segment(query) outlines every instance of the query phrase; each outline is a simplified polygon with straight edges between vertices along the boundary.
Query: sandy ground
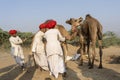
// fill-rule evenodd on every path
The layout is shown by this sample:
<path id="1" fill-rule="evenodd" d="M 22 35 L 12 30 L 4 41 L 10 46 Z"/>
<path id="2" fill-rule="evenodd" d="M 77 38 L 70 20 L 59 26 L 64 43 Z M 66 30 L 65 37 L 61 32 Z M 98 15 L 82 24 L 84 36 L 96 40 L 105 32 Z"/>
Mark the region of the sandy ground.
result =
<path id="1" fill-rule="evenodd" d="M 120 63 L 116 62 L 119 61 L 120 61 L 120 60 L 116 60 L 116 58 L 120 56 L 120 47 L 111 47 L 109 48 L 103 49 L 104 54 L 103 55 L 103 67 L 104 67 L 103 69 L 99 69 L 97 68 L 99 63 L 99 54 L 96 55 L 96 59 L 94 69 L 88 69 L 87 62 L 88 61 L 85 57 L 84 64 L 83 66 L 78 66 L 78 61 L 68 61 L 67 64 L 67 77 L 65 78 L 61 77 L 63 76 L 61 75 L 60 74 L 58 79 L 54 79 L 54 77 L 50 76 L 48 71 L 40 71 L 40 69 L 33 66 L 31 67 L 26 67 L 28 68 L 24 71 L 21 71 L 19 67 L 17 66 L 19 65 L 16 65 L 14 60 L 9 53 L 9 51 L 5 52 L 6 51 L 2 52 L 1 50 L 0 55 L 0 80 L 46 80 L 44 79 L 48 77 L 52 79 L 50 80 L 120 80 Z M 68 48 L 69 46 L 69 54 L 67 55 L 71 56 L 75 54 L 78 47 L 73 46 L 69 45 Z M 26 62 L 27 62 L 28 55 L 30 50 L 28 49 L 24 49 L 24 51 Z M 98 54 L 98 50 L 97 48 L 97 52 Z"/>

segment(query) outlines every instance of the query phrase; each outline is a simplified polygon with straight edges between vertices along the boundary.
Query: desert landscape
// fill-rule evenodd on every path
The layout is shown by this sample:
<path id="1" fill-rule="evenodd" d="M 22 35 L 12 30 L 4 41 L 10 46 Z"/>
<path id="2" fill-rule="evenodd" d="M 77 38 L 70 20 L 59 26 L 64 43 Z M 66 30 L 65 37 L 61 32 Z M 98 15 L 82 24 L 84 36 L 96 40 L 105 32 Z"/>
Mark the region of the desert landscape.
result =
<path id="1" fill-rule="evenodd" d="M 48 71 L 40 71 L 40 69 L 35 67 L 33 63 L 32 65 L 34 66 L 29 67 L 27 62 L 28 60 L 28 56 L 30 52 L 30 49 L 28 48 L 24 48 L 24 52 L 26 61 L 26 70 L 22 71 L 20 69 L 15 63 L 14 60 L 10 54 L 9 51 L 1 50 L 0 55 L 0 80 L 45 80 L 47 78 L 51 78 L 51 80 L 120 80 L 120 47 L 111 47 L 103 49 L 103 67 L 105 68 L 101 69 L 98 69 L 99 59 L 98 49 L 96 49 L 97 53 L 95 63 L 94 69 L 88 69 L 87 62 L 88 60 L 85 56 L 84 58 L 84 62 L 83 66 L 78 66 L 78 61 L 68 61 L 67 64 L 67 75 L 64 79 L 60 74 L 58 79 L 54 79 L 54 77 L 50 76 Z M 68 54 L 68 56 L 73 56 L 76 52 L 78 48 L 78 47 L 70 45 L 68 45 L 69 49 Z"/>
<path id="2" fill-rule="evenodd" d="M 0 80 L 120 80 L 120 19 L 120 0 L 108 0 L 110 1 L 104 0 L 64 0 L 0 0 L 0 12 L 1 10 L 0 17 Z M 65 65 L 66 71 L 66 76 L 60 73 L 57 79 L 53 76 L 51 76 L 49 71 L 41 70 L 39 66 L 35 66 L 33 57 L 30 59 L 32 53 L 40 53 L 35 57 L 39 57 L 39 54 L 42 55 L 42 58 L 37 58 L 38 61 L 41 60 L 40 65 L 45 63 L 45 57 L 43 54 L 43 49 L 42 40 L 45 44 L 46 52 L 47 57 L 48 56 L 53 56 L 50 58 L 48 57 L 49 67 L 52 68 L 51 72 L 56 74 L 57 70 L 62 71 L 59 69 L 64 69 L 63 62 L 60 57 L 67 60 Z M 61 56 L 62 51 L 60 46 L 59 41 L 64 43 L 62 47 L 65 56 Z M 81 57 L 76 60 L 72 60 L 74 59 L 76 53 L 80 53 Z M 22 46 L 25 59 L 25 66 L 21 47 Z M 60 66 L 60 68 L 50 67 L 55 65 L 54 64 Z M 91 64 L 88 65 L 88 59 L 89 61 L 91 57 Z M 66 53 L 65 48 L 69 50 L 66 57 Z M 9 52 L 15 52 L 13 57 Z M 57 54 L 57 57 L 53 58 L 54 56 L 51 54 Z M 16 64 L 17 61 L 23 64 L 20 65 Z M 89 59 L 86 53 L 90 52 Z M 83 65 L 79 63 L 83 61 Z M 59 31 L 53 29 L 55 28 L 59 30 Z M 46 67 L 43 64 L 42 67 Z M 94 67 L 92 66 L 94 62 Z M 33 49 L 30 48 L 35 48 Z M 15 61 L 16 58 L 16 63 Z M 60 60 L 60 65 L 59 64 Z M 85 51 L 86 48 L 86 52 Z"/>

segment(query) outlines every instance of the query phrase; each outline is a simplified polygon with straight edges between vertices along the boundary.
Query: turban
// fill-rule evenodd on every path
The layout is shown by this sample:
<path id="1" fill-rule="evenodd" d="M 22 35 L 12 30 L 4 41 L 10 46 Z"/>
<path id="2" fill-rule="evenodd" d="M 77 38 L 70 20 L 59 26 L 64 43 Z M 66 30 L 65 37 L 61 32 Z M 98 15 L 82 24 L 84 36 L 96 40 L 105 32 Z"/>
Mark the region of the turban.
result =
<path id="1" fill-rule="evenodd" d="M 49 20 L 47 23 L 46 27 L 50 29 L 55 27 L 56 23 L 57 24 L 55 20 Z"/>
<path id="2" fill-rule="evenodd" d="M 46 28 L 46 24 L 45 23 L 41 23 L 43 24 L 40 24 L 39 29 L 41 29 Z"/>
<path id="3" fill-rule="evenodd" d="M 15 30 L 10 30 L 9 33 L 11 35 L 16 34 L 18 32 Z"/>

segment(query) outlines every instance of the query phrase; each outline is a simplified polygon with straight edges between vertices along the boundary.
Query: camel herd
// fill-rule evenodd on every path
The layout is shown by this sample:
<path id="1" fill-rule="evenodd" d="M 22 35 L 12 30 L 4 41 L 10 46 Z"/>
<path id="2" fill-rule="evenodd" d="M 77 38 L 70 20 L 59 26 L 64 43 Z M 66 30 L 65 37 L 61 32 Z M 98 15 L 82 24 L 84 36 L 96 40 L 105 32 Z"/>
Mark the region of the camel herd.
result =
<path id="1" fill-rule="evenodd" d="M 73 18 L 70 18 L 70 19 L 66 21 L 66 23 L 71 25 L 71 29 L 72 33 L 70 34 L 66 31 L 68 30 L 65 30 L 64 26 L 60 25 L 57 25 L 56 28 L 60 31 L 63 36 L 65 36 L 69 37 L 69 41 L 70 40 L 74 38 L 76 37 L 74 36 L 79 36 L 79 41 L 80 45 L 79 47 L 81 56 L 80 59 L 80 64 L 78 64 L 82 66 L 83 64 L 83 54 L 86 53 L 88 54 L 88 60 L 89 58 L 88 63 L 89 69 L 92 69 L 94 66 L 94 62 L 96 54 L 96 49 L 95 51 L 96 46 L 96 42 L 98 41 L 99 47 L 99 53 L 100 59 L 100 63 L 98 68 L 101 69 L 103 68 L 102 63 L 102 53 L 103 55 L 102 48 L 102 26 L 99 21 L 91 16 L 92 15 L 87 14 L 85 18 L 85 19 L 84 21 L 82 17 L 81 17 L 77 19 Z M 64 61 L 68 53 L 67 50 L 68 52 L 68 50 L 66 42 L 64 43 L 62 43 L 63 48 L 64 52 L 64 57 L 65 55 L 64 59 Z M 92 50 L 92 52 L 90 52 L 90 51 L 90 46 Z M 86 50 L 87 48 L 87 52 Z"/>

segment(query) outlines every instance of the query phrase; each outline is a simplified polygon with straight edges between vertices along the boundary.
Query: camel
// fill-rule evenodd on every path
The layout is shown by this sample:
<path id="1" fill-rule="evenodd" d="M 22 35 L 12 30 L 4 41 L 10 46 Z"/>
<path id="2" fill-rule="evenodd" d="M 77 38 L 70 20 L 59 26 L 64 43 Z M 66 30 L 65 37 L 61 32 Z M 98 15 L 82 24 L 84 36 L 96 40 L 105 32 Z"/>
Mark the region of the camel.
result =
<path id="1" fill-rule="evenodd" d="M 72 35 L 74 35 L 74 37 L 77 35 L 79 35 L 80 39 L 80 50 L 81 56 L 80 61 L 80 65 L 83 65 L 83 54 L 85 50 L 85 46 L 87 46 L 87 50 L 88 56 L 89 62 L 88 60 L 89 69 L 92 69 L 94 66 L 94 62 L 96 54 L 96 49 L 95 51 L 96 45 L 96 41 L 98 40 L 99 47 L 100 63 L 98 68 L 101 69 L 103 68 L 102 63 L 102 53 L 103 55 L 102 48 L 102 26 L 98 20 L 94 18 L 89 14 L 87 14 L 85 19 L 84 21 L 82 17 L 81 17 L 77 19 L 71 18 L 69 19 L 71 20 L 67 20 L 66 23 L 71 25 Z M 91 43 L 92 51 L 92 58 L 91 60 L 90 53 L 89 49 Z M 81 29 L 78 29 L 79 28 Z"/>

